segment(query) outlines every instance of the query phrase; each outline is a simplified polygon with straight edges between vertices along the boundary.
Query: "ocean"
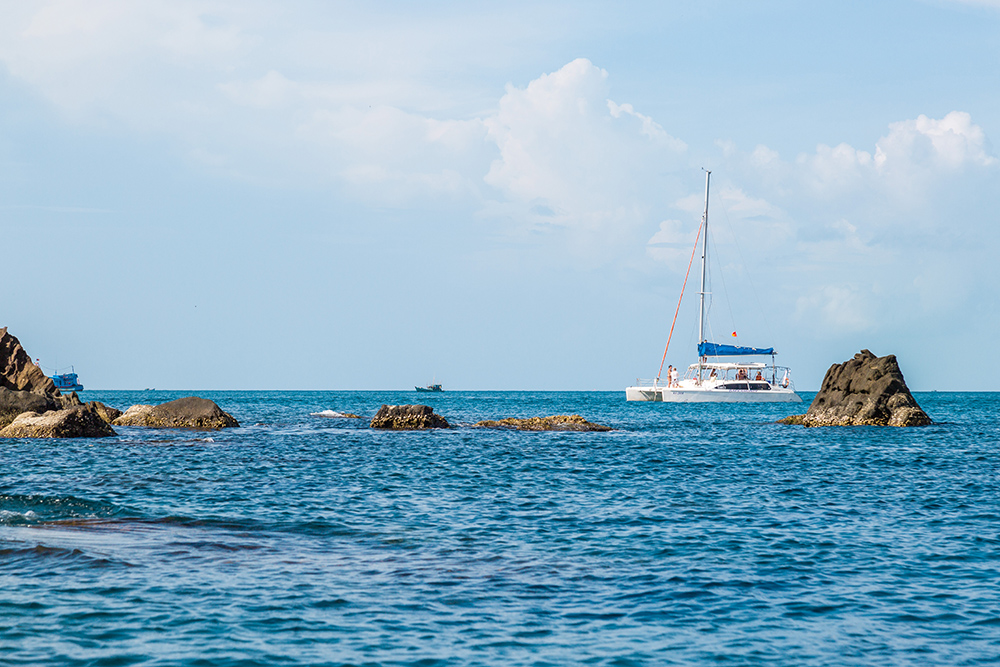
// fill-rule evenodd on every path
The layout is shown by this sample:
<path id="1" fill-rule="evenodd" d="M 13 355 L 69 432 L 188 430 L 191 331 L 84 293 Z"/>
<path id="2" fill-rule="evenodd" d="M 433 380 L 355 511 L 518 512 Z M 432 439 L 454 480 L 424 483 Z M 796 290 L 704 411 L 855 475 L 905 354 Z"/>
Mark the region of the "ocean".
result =
<path id="1" fill-rule="evenodd" d="M 210 432 L 115 427 L 120 437 L 94 440 L 0 440 L 0 665 L 210 666 L 293 665 L 975 665 L 1000 663 L 1000 394 L 918 393 L 916 399 L 937 424 L 924 428 L 805 428 L 774 424 L 777 418 L 806 411 L 811 393 L 801 405 L 700 405 L 625 403 L 624 392 L 447 392 L 432 395 L 400 392 L 193 392 L 213 400 L 241 421 L 241 428 Z M 335 411 L 371 416 L 384 403 L 429 403 L 456 428 L 423 432 L 378 432 L 362 421 L 330 417 Z M 478 420 L 568 413 L 615 428 L 607 433 L 531 433 L 470 428 Z M 118 407 L 171 400 L 192 392 L 84 392 L 83 398 Z"/>

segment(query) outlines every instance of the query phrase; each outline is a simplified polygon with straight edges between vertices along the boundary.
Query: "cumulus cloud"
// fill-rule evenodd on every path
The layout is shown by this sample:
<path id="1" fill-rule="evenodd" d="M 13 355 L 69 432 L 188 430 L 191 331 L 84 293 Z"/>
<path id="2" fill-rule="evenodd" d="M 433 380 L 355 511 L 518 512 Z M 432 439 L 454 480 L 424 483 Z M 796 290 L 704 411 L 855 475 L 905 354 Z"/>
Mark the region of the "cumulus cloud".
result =
<path id="1" fill-rule="evenodd" d="M 614 94 L 611 74 L 583 57 L 535 77 L 471 93 L 424 74 L 440 64 L 429 55 L 443 34 L 466 34 L 440 27 L 432 36 L 399 25 L 359 31 L 349 22 L 268 41 L 268 27 L 293 10 L 267 3 L 197 2 L 186 0 L 52 0 L 10 4 L 0 25 L 0 59 L 7 70 L 79 123 L 117 121 L 119 125 L 168 137 L 203 168 L 267 182 L 337 188 L 345 197 L 404 206 L 461 202 L 465 218 L 487 219 L 497 229 L 518 228 L 533 240 L 547 236 L 588 245 L 586 252 L 634 264 L 656 262 L 680 273 L 686 266 L 703 206 L 699 166 L 713 168 L 713 238 L 730 257 L 743 263 L 802 323 L 823 322 L 832 329 L 863 331 L 888 310 L 904 317 L 942 307 L 939 291 L 944 275 L 971 275 L 992 262 L 967 260 L 997 239 L 983 212 L 995 209 L 998 165 L 985 130 L 966 112 L 956 110 L 940 118 L 887 119 L 884 135 L 856 147 L 832 137 L 799 155 L 783 156 L 763 143 L 746 150 L 723 138 L 694 157 L 675 129 Z M 975 280 L 955 280 L 956 294 Z"/>
<path id="2" fill-rule="evenodd" d="M 873 152 L 855 148 L 845 143 L 832 147 L 820 144 L 814 154 L 801 154 L 796 161 L 805 186 L 818 197 L 832 198 L 877 187 L 885 195 L 900 199 L 922 197 L 928 185 L 938 180 L 959 174 L 966 168 L 991 167 L 996 162 L 983 129 L 972 122 L 970 114 L 954 110 L 939 120 L 922 115 L 914 119 L 890 123 L 887 134 L 876 141 Z"/>
<path id="3" fill-rule="evenodd" d="M 663 167 L 676 162 L 686 149 L 685 144 L 666 133 L 659 125 L 627 104 L 618 104 L 608 98 L 608 73 L 582 57 L 554 72 L 540 76 L 522 89 L 509 84 L 495 114 L 484 119 L 489 137 L 499 149 L 499 157 L 493 161 L 484 179 L 536 224 L 592 230 L 632 228 L 646 220 L 646 204 L 653 174 L 659 174 Z"/>
<path id="4" fill-rule="evenodd" d="M 929 317 L 947 318 L 956 306 L 956 299 L 941 298 L 944 284 L 953 295 L 969 294 L 969 286 L 990 262 L 968 261 L 994 245 L 997 234 L 983 216 L 997 204 L 994 194 L 999 167 L 985 132 L 966 112 L 955 111 L 936 119 L 925 116 L 889 123 L 887 131 L 869 150 L 842 143 L 834 146 L 820 144 L 815 151 L 785 162 L 776 152 L 761 145 L 745 153 L 732 146 L 723 148 L 723 161 L 734 178 L 744 182 L 755 203 L 742 206 L 773 225 L 775 247 L 783 248 L 782 269 L 771 274 L 776 281 L 795 276 L 795 318 L 802 327 L 817 327 L 817 332 L 863 332 Z M 749 233 L 760 234 L 763 228 L 740 224 Z M 772 292 L 781 292 L 782 283 L 774 282 Z M 720 196 L 720 207 L 728 206 Z"/>
<path id="5" fill-rule="evenodd" d="M 889 124 L 890 132 L 877 143 L 875 162 L 881 170 L 896 161 L 911 164 L 929 161 L 932 165 L 947 169 L 956 169 L 968 164 L 987 166 L 994 164 L 997 160 L 988 154 L 985 134 L 982 128 L 972 123 L 971 115 L 965 112 L 953 111 L 940 120 L 921 115 L 916 119 Z"/>
<path id="6" fill-rule="evenodd" d="M 815 335 L 853 333 L 857 333 L 871 330 L 876 320 L 877 307 L 873 304 L 871 285 L 833 284 L 817 287 L 798 299 L 796 305 L 796 316 L 799 324 L 807 323 Z"/>

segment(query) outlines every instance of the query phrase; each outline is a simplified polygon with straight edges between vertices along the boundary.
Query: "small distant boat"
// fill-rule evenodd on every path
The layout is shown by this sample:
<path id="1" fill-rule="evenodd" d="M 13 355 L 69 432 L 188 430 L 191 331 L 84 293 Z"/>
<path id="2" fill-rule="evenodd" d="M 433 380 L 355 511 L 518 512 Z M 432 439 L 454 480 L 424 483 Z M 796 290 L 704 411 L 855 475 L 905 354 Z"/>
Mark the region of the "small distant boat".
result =
<path id="1" fill-rule="evenodd" d="M 70 373 L 60 374 L 50 376 L 54 383 L 56 388 L 62 391 L 83 391 L 84 389 L 83 385 L 78 382 L 78 375 L 74 372 L 72 372 L 74 370 L 71 366 L 71 371 Z"/>
<path id="2" fill-rule="evenodd" d="M 443 392 L 442 384 L 432 384 L 424 387 L 417 386 L 415 389 L 418 392 Z"/>

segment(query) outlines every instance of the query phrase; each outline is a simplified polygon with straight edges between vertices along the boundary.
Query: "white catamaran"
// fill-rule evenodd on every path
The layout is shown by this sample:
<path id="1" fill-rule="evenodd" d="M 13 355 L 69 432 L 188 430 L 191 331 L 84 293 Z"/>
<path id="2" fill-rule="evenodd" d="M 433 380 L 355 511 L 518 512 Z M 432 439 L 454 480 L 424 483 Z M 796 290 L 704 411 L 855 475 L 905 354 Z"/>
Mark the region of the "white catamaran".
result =
<path id="1" fill-rule="evenodd" d="M 801 402 L 790 379 L 790 369 L 776 365 L 774 348 L 757 348 L 708 342 L 705 337 L 705 307 L 708 241 L 708 215 L 710 172 L 706 171 L 705 207 L 699 232 L 702 237 L 698 362 L 690 365 L 683 378 L 668 377 L 661 380 L 662 360 L 657 378 L 650 380 L 637 380 L 636 385 L 626 388 L 626 401 L 685 402 Z M 750 356 L 771 356 L 770 363 L 758 361 L 719 361 L 719 357 L 740 358 Z M 667 350 L 670 339 L 668 335 Z"/>

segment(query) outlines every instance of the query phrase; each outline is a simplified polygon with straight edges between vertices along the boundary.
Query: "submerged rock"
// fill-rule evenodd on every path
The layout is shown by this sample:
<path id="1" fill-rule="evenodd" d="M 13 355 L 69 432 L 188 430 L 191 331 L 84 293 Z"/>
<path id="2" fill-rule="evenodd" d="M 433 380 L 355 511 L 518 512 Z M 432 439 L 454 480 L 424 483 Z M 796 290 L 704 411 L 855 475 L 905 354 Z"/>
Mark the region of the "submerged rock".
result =
<path id="1" fill-rule="evenodd" d="M 19 415 L 7 426 L 0 430 L 0 438 L 67 438 L 90 437 L 110 437 L 118 435 L 93 407 L 83 406 L 51 411 L 40 414 L 33 412 L 26 412 Z"/>
<path id="2" fill-rule="evenodd" d="M 444 417 L 435 414 L 430 406 L 422 405 L 382 405 L 370 423 L 371 428 L 385 429 L 408 430 L 436 428 L 451 428 Z"/>
<path id="3" fill-rule="evenodd" d="M 140 426 L 156 428 L 191 428 L 208 430 L 239 426 L 238 421 L 211 400 L 191 396 L 155 406 L 149 405 L 133 405 L 125 413 L 113 420 L 112 424 L 122 426 Z"/>
<path id="4" fill-rule="evenodd" d="M 592 431 L 597 432 L 613 430 L 609 427 L 589 422 L 579 415 L 556 415 L 547 417 L 519 418 L 508 418 L 496 421 L 489 420 L 477 422 L 474 426 L 479 427 L 534 431 Z"/>
<path id="5" fill-rule="evenodd" d="M 893 426 L 922 426 L 931 424 L 932 420 L 918 405 L 907 387 L 894 354 L 878 358 L 866 348 L 845 363 L 832 365 L 826 373 L 822 386 L 805 414 L 784 418 L 779 423 L 812 426 L 884 425 Z"/>

